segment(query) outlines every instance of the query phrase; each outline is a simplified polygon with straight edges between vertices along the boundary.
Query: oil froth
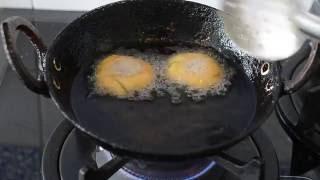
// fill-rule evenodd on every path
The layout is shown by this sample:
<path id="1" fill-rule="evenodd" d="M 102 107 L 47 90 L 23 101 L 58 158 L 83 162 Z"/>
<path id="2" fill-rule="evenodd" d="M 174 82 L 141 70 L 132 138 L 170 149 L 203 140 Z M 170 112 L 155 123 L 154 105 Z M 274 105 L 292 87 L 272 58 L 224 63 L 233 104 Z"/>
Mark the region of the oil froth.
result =
<path id="1" fill-rule="evenodd" d="M 196 48 L 172 46 L 172 47 L 151 48 L 139 50 L 140 49 L 132 49 L 120 48 L 113 51 L 112 53 L 115 54 L 138 58 L 143 60 L 152 66 L 154 74 L 154 80 L 146 87 L 136 92 L 118 98 L 123 98 L 134 101 L 138 101 L 153 100 L 158 97 L 162 97 L 166 96 L 170 97 L 171 102 L 175 104 L 182 103 L 186 98 L 195 101 L 203 101 L 208 96 L 225 95 L 231 85 L 231 79 L 235 72 L 233 68 L 223 59 L 215 55 L 211 49 L 201 48 Z M 179 84 L 168 79 L 167 74 L 168 66 L 168 59 L 173 56 L 181 53 L 201 53 L 211 57 L 216 60 L 223 70 L 223 74 L 221 79 L 218 83 L 213 85 L 208 88 L 195 88 Z M 187 65 L 191 71 L 198 72 L 205 68 L 205 63 L 196 61 L 196 59 L 191 61 Z M 124 70 L 127 74 L 137 68 L 126 66 L 120 66 L 123 67 L 134 69 L 128 71 Z M 95 88 L 94 92 L 99 95 L 103 95 L 99 89 Z M 92 74 L 90 78 L 93 83 L 97 79 Z"/>

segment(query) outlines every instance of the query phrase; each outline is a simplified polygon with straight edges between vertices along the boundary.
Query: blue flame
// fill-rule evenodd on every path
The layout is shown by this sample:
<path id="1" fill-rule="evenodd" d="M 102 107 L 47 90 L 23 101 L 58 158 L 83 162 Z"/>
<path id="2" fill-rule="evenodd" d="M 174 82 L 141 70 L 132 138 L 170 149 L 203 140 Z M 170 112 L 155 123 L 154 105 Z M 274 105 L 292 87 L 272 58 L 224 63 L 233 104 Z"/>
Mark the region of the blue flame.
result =
<path id="1" fill-rule="evenodd" d="M 210 170 L 216 165 L 216 162 L 212 161 L 214 162 L 212 162 L 205 168 L 200 172 L 190 177 L 186 177 L 182 179 L 184 180 L 193 180 L 198 178 L 205 174 Z M 146 180 L 151 178 L 145 177 L 141 177 L 141 175 L 136 174 L 133 172 L 127 169 L 126 170 L 122 169 L 121 168 L 121 173 L 122 173 L 129 178 L 133 180 Z"/>
<path id="2" fill-rule="evenodd" d="M 183 180 L 193 180 L 200 177 L 201 176 L 205 174 L 212 168 L 215 166 L 216 162 L 214 162 L 214 161 L 210 163 L 207 167 L 197 174 L 191 177 L 186 178 Z"/>

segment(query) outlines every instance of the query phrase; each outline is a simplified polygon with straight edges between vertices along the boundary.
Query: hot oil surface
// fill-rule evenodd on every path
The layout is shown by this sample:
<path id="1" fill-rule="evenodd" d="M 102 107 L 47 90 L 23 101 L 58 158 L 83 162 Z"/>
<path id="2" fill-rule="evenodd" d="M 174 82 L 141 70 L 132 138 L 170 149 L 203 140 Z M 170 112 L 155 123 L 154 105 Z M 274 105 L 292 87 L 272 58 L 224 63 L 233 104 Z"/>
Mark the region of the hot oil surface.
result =
<path id="1" fill-rule="evenodd" d="M 226 141 L 239 136 L 248 126 L 255 116 L 256 110 L 256 91 L 254 86 L 247 76 L 241 66 L 236 63 L 237 61 L 229 61 L 219 58 L 217 59 L 223 63 L 228 63 L 226 67 L 230 67 L 230 74 L 234 74 L 229 80 L 226 80 L 221 89 L 217 89 L 211 92 L 205 92 L 205 99 L 195 103 L 193 99 L 203 98 L 203 92 L 193 92 L 188 95 L 188 91 L 181 91 L 175 86 L 168 86 L 166 80 L 161 77 L 165 63 L 164 59 L 177 52 L 184 52 L 188 51 L 199 52 L 199 50 L 206 52 L 211 52 L 207 49 L 192 49 L 188 48 L 165 47 L 165 48 L 136 50 L 130 49 L 118 49 L 109 54 L 119 53 L 139 56 L 153 64 L 160 63 L 156 66 L 159 77 L 157 81 L 161 81 L 153 84 L 152 91 L 145 90 L 140 94 L 131 98 L 136 99 L 152 99 L 152 101 L 130 101 L 109 96 L 101 96 L 91 93 L 95 91 L 92 85 L 92 74 L 94 70 L 91 65 L 84 67 L 75 78 L 71 94 L 71 100 L 73 111 L 80 125 L 95 134 L 108 140 L 115 147 L 144 152 L 153 152 L 157 151 L 161 154 L 168 152 L 179 154 L 181 148 L 186 148 L 191 152 L 205 149 Z M 207 95 L 207 93 L 217 94 L 222 93 L 223 95 Z M 168 90 L 168 94 L 163 89 Z"/>

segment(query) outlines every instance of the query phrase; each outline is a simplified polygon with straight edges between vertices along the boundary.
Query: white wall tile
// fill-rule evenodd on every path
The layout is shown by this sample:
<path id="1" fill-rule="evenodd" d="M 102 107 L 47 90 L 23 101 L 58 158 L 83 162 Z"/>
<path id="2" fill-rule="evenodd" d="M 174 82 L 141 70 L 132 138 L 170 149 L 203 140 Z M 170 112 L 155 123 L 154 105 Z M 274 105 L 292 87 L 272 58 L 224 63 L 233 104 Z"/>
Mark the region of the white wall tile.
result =
<path id="1" fill-rule="evenodd" d="M 84 10 L 87 11 L 106 4 L 118 1 L 119 0 L 33 0 L 35 9 L 48 9 L 53 10 L 51 9 L 58 10 L 73 10 L 80 11 Z M 211 6 L 215 7 L 220 4 L 221 0 L 191 0 L 193 1 Z"/>
<path id="2" fill-rule="evenodd" d="M 65 10 L 86 11 L 91 10 L 97 7 L 110 3 L 118 1 L 119 0 L 33 0 L 35 9 L 40 9 L 59 10 Z"/>
<path id="3" fill-rule="evenodd" d="M 191 1 L 207 5 L 213 7 L 220 8 L 220 10 L 223 6 L 223 0 L 188 0 Z"/>
<path id="4" fill-rule="evenodd" d="M 32 8 L 32 0 L 0 0 L 0 8 L 24 8 L 28 9 Z"/>
<path id="5" fill-rule="evenodd" d="M 83 11 L 87 11 L 106 4 L 118 1 L 119 0 L 0 0 L 0 7 L 19 8 L 32 8 L 32 6 L 36 9 L 58 10 L 62 10 Z M 215 7 L 220 5 L 221 0 L 190 0 L 200 3 Z"/>

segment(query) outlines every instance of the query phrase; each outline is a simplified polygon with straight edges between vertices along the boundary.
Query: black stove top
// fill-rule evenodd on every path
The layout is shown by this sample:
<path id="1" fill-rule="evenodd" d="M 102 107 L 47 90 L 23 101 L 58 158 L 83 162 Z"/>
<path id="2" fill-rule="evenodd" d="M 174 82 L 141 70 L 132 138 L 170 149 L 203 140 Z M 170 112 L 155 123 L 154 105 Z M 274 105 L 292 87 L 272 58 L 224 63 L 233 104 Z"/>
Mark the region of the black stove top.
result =
<path id="1" fill-rule="evenodd" d="M 216 157 L 175 162 L 161 162 L 138 160 L 139 159 L 131 160 L 112 176 L 109 180 L 120 180 L 133 179 L 137 180 L 148 179 L 166 180 L 171 179 L 180 179 L 189 180 L 193 179 L 208 180 L 277 180 L 279 176 L 278 160 L 272 145 L 263 130 L 259 130 L 250 137 L 223 152 L 221 156 Z M 102 166 L 116 157 L 108 151 L 96 145 L 92 140 L 76 129 L 68 121 L 63 121 L 54 132 L 51 137 L 43 155 L 42 173 L 45 180 L 52 180 L 59 179 L 63 180 L 78 179 L 80 170 L 86 168 Z M 89 178 L 93 180 L 98 178 Z"/>
<path id="2" fill-rule="evenodd" d="M 280 99 L 278 104 L 275 108 L 279 119 L 280 124 L 293 141 L 291 167 L 291 172 L 295 175 L 302 174 L 309 170 L 319 166 L 320 162 L 320 122 L 318 117 L 318 113 L 320 108 L 319 99 L 320 101 L 320 78 L 319 80 L 320 71 L 316 71 L 306 84 L 296 92 L 290 95 L 285 96 Z M 290 74 L 286 74 L 286 76 L 294 76 L 297 72 L 304 64 L 297 65 L 297 70 Z"/>
<path id="3" fill-rule="evenodd" d="M 31 93 L 25 88 L 11 69 L 7 69 L 4 73 L 6 59 L 3 52 L 3 48 L 0 46 L 0 83 L 3 78 L 0 88 L 0 112 L 1 116 L 0 125 L 0 180 L 41 180 L 42 178 L 40 170 L 41 158 L 43 152 L 44 146 L 48 140 L 50 135 L 53 131 L 63 120 L 62 116 L 50 100 Z M 6 17 L 14 15 L 20 15 L 33 21 L 45 41 L 48 46 L 60 30 L 61 31 L 70 21 L 83 13 L 67 12 L 41 11 L 15 10 L 0 9 L 0 21 Z M 280 125 L 276 116 L 272 114 L 269 119 L 262 128 L 271 141 L 275 148 L 279 161 L 280 168 L 279 169 L 281 175 L 289 175 L 291 160 L 292 143 L 289 137 Z M 22 37 L 18 41 L 18 46 L 25 62 L 30 69 L 34 69 L 33 59 L 35 55 L 30 44 Z M 308 175 L 314 179 L 320 179 L 317 171 L 311 171 Z M 56 167 L 51 164 L 52 169 L 59 171 Z M 55 177 L 52 173 L 50 177 Z M 253 141 L 255 137 L 251 137 Z"/>

